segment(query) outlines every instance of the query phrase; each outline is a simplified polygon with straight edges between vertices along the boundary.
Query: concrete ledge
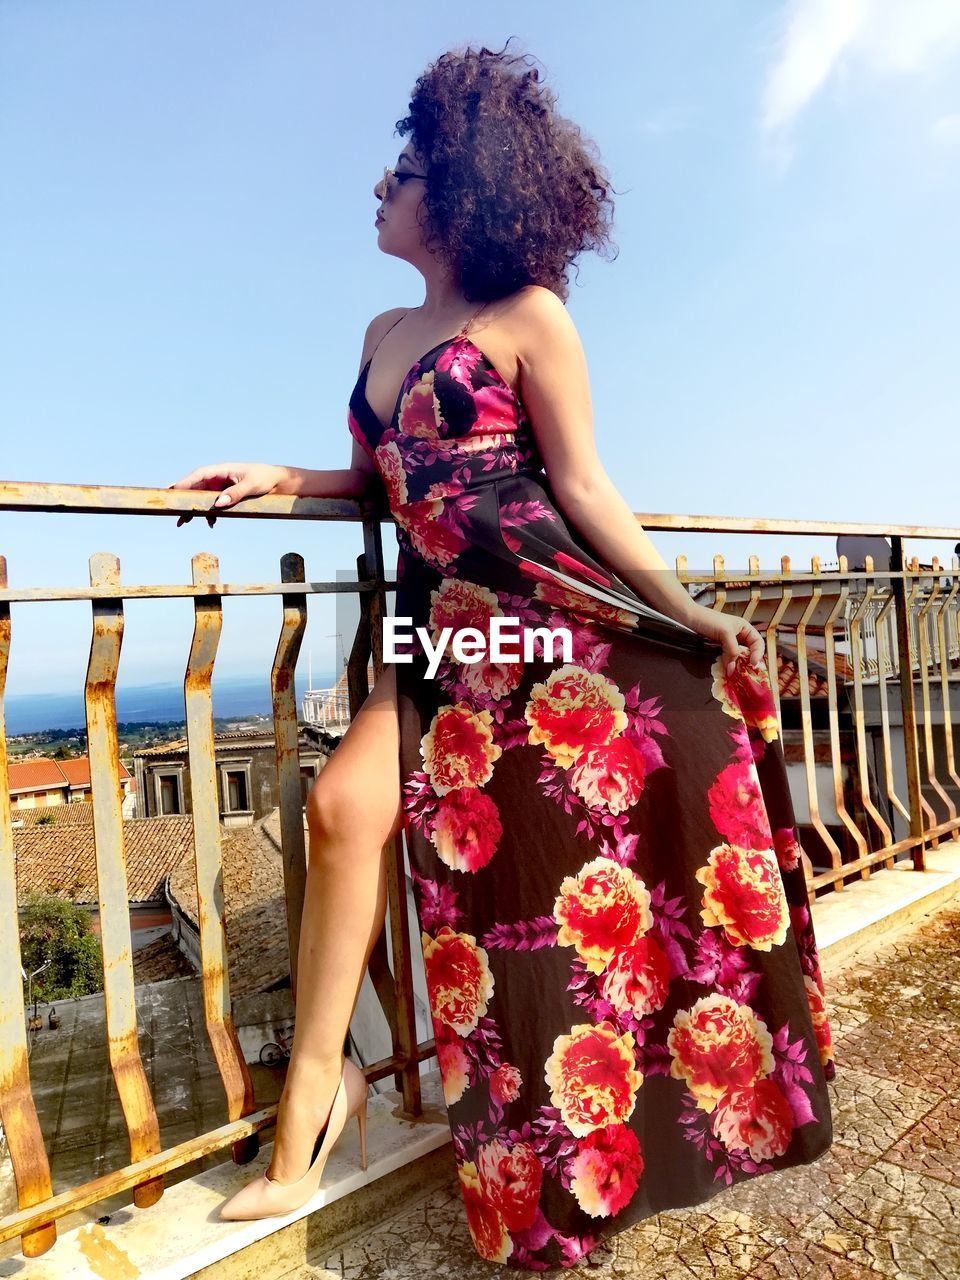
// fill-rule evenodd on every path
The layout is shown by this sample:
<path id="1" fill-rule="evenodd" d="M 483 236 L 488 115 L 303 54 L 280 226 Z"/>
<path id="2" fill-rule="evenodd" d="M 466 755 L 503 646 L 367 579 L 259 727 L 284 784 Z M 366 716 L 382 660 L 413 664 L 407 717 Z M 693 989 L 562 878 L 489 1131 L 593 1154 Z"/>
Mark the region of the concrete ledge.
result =
<path id="1" fill-rule="evenodd" d="M 936 910 L 960 893 L 960 839 L 941 842 L 939 847 L 925 852 L 926 871 L 916 872 L 908 859 L 892 867 L 875 870 L 869 879 L 852 881 L 840 893 L 831 891 L 815 901 L 812 907 L 814 929 L 819 951 L 827 969 L 833 964 L 841 964 L 864 946 L 873 946 L 884 936 Z"/>
<path id="2" fill-rule="evenodd" d="M 229 1196 L 268 1167 L 273 1143 L 265 1144 L 254 1159 L 241 1167 L 228 1160 L 168 1187 L 157 1204 L 140 1210 L 129 1201 L 105 1223 L 90 1222 L 67 1229 L 61 1222 L 58 1240 L 46 1254 L 27 1261 L 20 1252 L 0 1261 L 0 1277 L 29 1276 L 31 1280 L 89 1280 L 91 1276 L 175 1280 L 196 1275 L 275 1280 L 307 1262 L 307 1255 L 397 1211 L 407 1198 L 455 1173 L 450 1131 L 438 1070 L 422 1076 L 424 1117 L 413 1122 L 395 1116 L 401 1100 L 396 1090 L 369 1095 L 367 1128 L 368 1170 L 359 1168 L 359 1133 L 355 1119 L 350 1121 L 327 1161 L 322 1188 L 303 1206 L 291 1214 L 244 1222 L 219 1220 L 219 1206 Z"/>

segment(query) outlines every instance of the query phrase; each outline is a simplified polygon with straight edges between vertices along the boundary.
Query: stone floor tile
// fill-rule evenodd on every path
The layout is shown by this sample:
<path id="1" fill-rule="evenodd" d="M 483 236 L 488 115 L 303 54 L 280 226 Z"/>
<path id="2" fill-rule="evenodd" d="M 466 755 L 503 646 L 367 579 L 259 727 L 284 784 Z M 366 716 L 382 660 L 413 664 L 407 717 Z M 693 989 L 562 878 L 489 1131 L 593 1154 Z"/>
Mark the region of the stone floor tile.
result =
<path id="1" fill-rule="evenodd" d="M 838 1060 L 838 1067 L 842 1050 L 838 1047 L 845 1037 L 869 1020 L 870 1016 L 868 1012 L 854 1004 L 846 1004 L 834 1003 L 828 999 L 826 1003 L 828 1019 L 830 1024 L 833 1042 Z"/>
<path id="2" fill-rule="evenodd" d="M 701 1280 L 740 1280 L 783 1239 L 784 1222 L 761 1221 L 730 1206 L 725 1190 L 705 1204 L 703 1209 L 691 1208 L 671 1210 L 654 1216 L 611 1238 L 610 1245 L 622 1267 L 618 1274 L 633 1277 L 655 1277 L 659 1280 L 680 1280 L 687 1277 L 697 1277 Z"/>
<path id="3" fill-rule="evenodd" d="M 746 1180 L 721 1192 L 721 1199 L 724 1207 L 744 1213 L 769 1226 L 771 1235 L 785 1240 L 794 1233 L 799 1225 L 819 1213 L 836 1193 L 854 1179 L 876 1159 L 876 1154 L 835 1141 L 832 1146 L 812 1163 L 772 1172 L 756 1178 Z"/>
<path id="4" fill-rule="evenodd" d="M 960 1026 L 960 983 L 943 981 L 918 973 L 908 980 L 891 967 L 859 963 L 835 974 L 832 987 L 825 984 L 828 1007 L 846 1007 L 855 1009 L 873 1019 L 893 1023 L 909 1019 L 948 1029 Z"/>
<path id="5" fill-rule="evenodd" d="M 799 1235 L 835 1255 L 896 1280 L 946 1280 L 960 1275 L 960 1190 L 934 1178 L 922 1176 L 884 1160 L 879 1160 L 841 1191 L 823 1211 L 800 1228 Z"/>
<path id="6" fill-rule="evenodd" d="M 834 1141 L 873 1157 L 879 1157 L 943 1099 L 942 1092 L 913 1086 L 852 1067 L 842 1066 L 831 1086 L 831 1106 L 833 1117 Z"/>
<path id="7" fill-rule="evenodd" d="M 883 1158 L 920 1174 L 947 1182 L 960 1189 L 960 1097 L 945 1098 L 885 1152 Z"/>
<path id="8" fill-rule="evenodd" d="M 310 1259 L 312 1264 L 325 1268 L 344 1280 L 390 1280 L 394 1277 L 412 1280 L 429 1277 L 450 1277 L 454 1280 L 481 1280 L 507 1272 L 507 1268 L 493 1265 L 477 1255 L 469 1235 L 457 1179 L 432 1191 L 379 1226 L 376 1230 L 343 1245 L 331 1256 L 316 1255 Z"/>
<path id="9" fill-rule="evenodd" d="M 722 1204 L 724 1191 L 710 1202 L 710 1212 L 674 1210 L 655 1215 L 601 1243 L 580 1266 L 552 1271 L 571 1280 L 596 1276 L 669 1280 L 695 1276 L 708 1280 L 741 1280 L 753 1265 L 783 1239 L 782 1232 Z M 516 1280 L 517 1269 L 487 1262 L 476 1254 L 467 1228 L 457 1183 L 452 1181 L 401 1212 L 363 1239 L 349 1242 L 330 1256 L 315 1255 L 310 1262 L 344 1280 L 424 1280 L 428 1277 L 450 1277 L 456 1280 Z"/>
<path id="10" fill-rule="evenodd" d="M 829 1252 L 810 1241 L 795 1237 L 773 1251 L 744 1280 L 877 1280 L 882 1273 Z"/>
<path id="11" fill-rule="evenodd" d="M 869 1020 L 843 1038 L 842 1056 L 845 1069 L 856 1069 L 950 1095 L 960 1091 L 960 1022 L 950 1029 L 907 1018 L 892 1022 Z"/>

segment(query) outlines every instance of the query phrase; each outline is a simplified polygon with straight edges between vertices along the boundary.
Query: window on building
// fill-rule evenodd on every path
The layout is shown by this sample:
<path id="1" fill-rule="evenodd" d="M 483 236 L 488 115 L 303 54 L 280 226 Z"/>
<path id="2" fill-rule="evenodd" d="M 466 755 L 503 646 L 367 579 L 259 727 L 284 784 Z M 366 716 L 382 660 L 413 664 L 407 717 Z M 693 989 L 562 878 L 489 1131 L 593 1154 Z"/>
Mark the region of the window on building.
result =
<path id="1" fill-rule="evenodd" d="M 179 781 L 176 775 L 161 775 L 158 780 L 160 807 L 160 815 L 180 814 L 182 809 L 180 798 Z"/>
<path id="2" fill-rule="evenodd" d="M 307 800 L 307 796 L 316 776 L 314 766 L 310 765 L 301 765 L 300 771 L 301 787 L 301 805 L 305 808 Z"/>
<path id="3" fill-rule="evenodd" d="M 247 785 L 247 776 L 245 770 L 228 770 L 225 775 L 226 793 L 226 803 L 225 807 L 228 812 L 239 811 L 246 811 L 250 809 Z"/>

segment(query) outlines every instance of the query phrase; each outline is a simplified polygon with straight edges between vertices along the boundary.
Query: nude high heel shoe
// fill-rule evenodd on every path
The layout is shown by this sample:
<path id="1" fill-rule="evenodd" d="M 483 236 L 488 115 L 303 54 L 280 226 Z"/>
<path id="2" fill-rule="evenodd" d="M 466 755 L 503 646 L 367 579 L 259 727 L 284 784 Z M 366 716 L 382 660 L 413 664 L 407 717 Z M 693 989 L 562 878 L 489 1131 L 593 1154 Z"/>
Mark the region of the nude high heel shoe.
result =
<path id="1" fill-rule="evenodd" d="M 316 1193 L 319 1188 L 326 1161 L 350 1116 L 357 1115 L 360 1134 L 361 1169 L 367 1169 L 366 1134 L 366 1112 L 368 1085 L 364 1073 L 350 1058 L 344 1058 L 340 1079 L 327 1122 L 317 1138 L 310 1165 L 304 1176 L 292 1183 L 280 1183 L 267 1176 L 266 1171 L 246 1185 L 221 1205 L 219 1215 L 222 1220 L 255 1219 L 286 1214 L 302 1206 Z"/>

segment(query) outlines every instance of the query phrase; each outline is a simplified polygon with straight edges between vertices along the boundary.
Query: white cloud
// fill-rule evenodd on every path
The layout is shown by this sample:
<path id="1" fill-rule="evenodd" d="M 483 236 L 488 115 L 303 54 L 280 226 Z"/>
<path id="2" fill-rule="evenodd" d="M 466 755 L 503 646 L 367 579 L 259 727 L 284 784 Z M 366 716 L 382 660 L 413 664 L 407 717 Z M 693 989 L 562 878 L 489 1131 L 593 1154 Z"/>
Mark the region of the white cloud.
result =
<path id="1" fill-rule="evenodd" d="M 849 64 L 858 64 L 877 74 L 920 74 L 954 54 L 960 45 L 960 2 L 956 0 L 790 0 L 785 8 L 775 59 L 766 77 L 761 110 L 761 128 L 770 135 L 782 131 L 793 121 L 831 77 L 842 73 Z"/>

